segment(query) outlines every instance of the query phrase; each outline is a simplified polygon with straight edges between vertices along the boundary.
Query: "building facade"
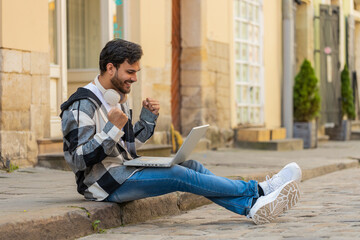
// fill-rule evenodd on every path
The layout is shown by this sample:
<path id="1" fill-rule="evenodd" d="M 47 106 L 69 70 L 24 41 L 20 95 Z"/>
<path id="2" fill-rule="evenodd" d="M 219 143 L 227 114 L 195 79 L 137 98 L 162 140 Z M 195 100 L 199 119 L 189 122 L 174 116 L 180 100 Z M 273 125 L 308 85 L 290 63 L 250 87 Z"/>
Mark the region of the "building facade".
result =
<path id="1" fill-rule="evenodd" d="M 92 81 L 98 73 L 98 55 L 105 43 L 114 38 L 121 38 L 138 43 L 143 47 L 144 55 L 142 59 L 138 82 L 134 84 L 130 97 L 130 103 L 134 110 L 134 118 L 140 111 L 142 99 L 146 97 L 157 98 L 161 103 L 161 111 L 156 132 L 151 142 L 161 144 L 167 143 L 167 134 L 172 123 L 185 136 L 195 125 L 210 124 L 211 128 L 207 135 L 212 147 L 219 147 L 232 139 L 234 129 L 243 127 L 276 128 L 283 126 L 283 63 L 284 59 L 283 36 L 283 1 L 249 0 L 130 0 L 0 0 L 0 154 L 21 166 L 34 165 L 37 161 L 37 140 L 61 138 L 59 107 L 76 89 Z M 292 1 L 294 8 L 294 74 L 305 56 L 315 64 L 318 60 L 315 53 L 317 41 L 314 35 L 317 30 L 313 18 L 320 4 L 337 4 L 342 7 L 342 16 L 352 15 L 354 20 L 354 50 L 353 65 L 360 73 L 359 48 L 359 1 L 334 1 L 308 0 L 299 5 Z M 343 65 L 345 61 L 345 40 L 340 38 L 339 56 Z M 176 44 L 174 36 L 174 27 L 180 39 Z M 179 54 L 174 57 L 175 47 Z"/>

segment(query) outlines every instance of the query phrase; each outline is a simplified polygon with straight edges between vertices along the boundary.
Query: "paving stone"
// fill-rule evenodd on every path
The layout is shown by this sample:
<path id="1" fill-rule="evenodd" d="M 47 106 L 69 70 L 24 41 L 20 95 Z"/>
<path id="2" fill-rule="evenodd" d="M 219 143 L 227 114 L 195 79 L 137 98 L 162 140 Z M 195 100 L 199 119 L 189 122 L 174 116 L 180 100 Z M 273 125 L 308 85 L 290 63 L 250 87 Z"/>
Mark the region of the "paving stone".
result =
<path id="1" fill-rule="evenodd" d="M 39 168 L 24 168 L 11 173 L 0 171 L 0 203 L 2 207 L 0 213 L 0 235 L 6 239 L 71 239 L 95 233 L 90 224 L 95 220 L 101 220 L 100 228 L 109 228 L 126 224 L 121 229 L 109 229 L 106 234 L 98 234 L 88 239 L 245 239 L 278 239 L 282 236 L 292 239 L 316 239 L 323 237 L 338 239 L 355 239 L 359 237 L 359 183 L 359 173 L 347 170 L 306 181 L 302 184 L 303 198 L 299 205 L 270 224 L 262 226 L 254 225 L 249 219 L 232 213 L 216 205 L 212 205 L 192 212 L 185 205 L 186 196 L 174 194 L 153 199 L 144 199 L 134 203 L 124 204 L 133 207 L 126 214 L 123 205 L 110 203 L 85 201 L 76 191 L 74 175 L 70 172 Z M 343 169 L 358 166 L 359 150 L 359 141 L 329 142 L 319 145 L 318 149 L 288 152 L 268 152 L 252 150 L 224 149 L 193 154 L 190 158 L 198 160 L 218 176 L 232 176 L 237 179 L 262 178 L 278 171 L 288 162 L 295 161 L 302 167 L 303 173 L 312 172 L 313 174 L 305 174 L 307 179 Z M 121 217 L 142 206 L 156 211 L 162 214 L 153 217 L 158 220 L 132 225 L 127 224 L 136 221 L 121 222 Z M 179 206 L 187 212 L 173 211 L 165 205 Z M 165 212 L 176 214 L 175 218 L 159 218 Z M 137 223 L 150 219 L 145 218 L 136 220 Z M 151 216 L 144 211 L 140 215 Z M 198 203 L 199 198 L 191 198 Z M 174 196 L 183 196 L 177 200 Z"/>
<path id="2" fill-rule="evenodd" d="M 336 172 L 302 182 L 300 185 L 303 193 L 302 198 L 297 206 L 283 214 L 272 223 L 258 226 L 253 224 L 251 220 L 244 217 L 228 211 L 214 204 L 208 205 L 185 213 L 177 216 L 167 217 L 147 222 L 142 224 L 128 225 L 110 230 L 106 233 L 101 235 L 93 235 L 81 238 L 85 240 L 98 239 L 192 239 L 292 239 L 356 239 L 360 238 L 360 217 L 358 209 L 360 208 L 360 183 L 360 168 L 354 168 Z"/>

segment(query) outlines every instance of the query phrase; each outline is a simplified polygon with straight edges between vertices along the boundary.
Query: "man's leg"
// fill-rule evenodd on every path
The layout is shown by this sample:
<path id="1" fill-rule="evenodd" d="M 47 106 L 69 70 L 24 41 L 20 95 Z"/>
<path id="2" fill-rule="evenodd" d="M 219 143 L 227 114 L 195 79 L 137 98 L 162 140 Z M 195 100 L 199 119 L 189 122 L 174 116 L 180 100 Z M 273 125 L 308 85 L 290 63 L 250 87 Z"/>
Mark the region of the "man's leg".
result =
<path id="1" fill-rule="evenodd" d="M 300 192 L 298 184 L 301 180 L 302 173 L 300 168 L 295 162 L 288 164 L 280 171 L 271 178 L 267 177 L 266 181 L 259 183 L 259 195 L 261 191 L 262 193 L 259 199 L 253 198 L 253 202 L 250 211 L 247 215 L 250 218 L 257 224 L 262 224 L 271 222 L 284 211 L 296 205 L 300 197 Z M 236 213 L 240 209 L 235 205 L 238 203 L 239 199 L 235 197 L 223 197 L 219 198 L 213 197 L 207 197 L 212 201 Z M 201 164 L 196 161 L 191 160 L 181 164 L 184 166 L 192 169 L 198 172 L 206 174 L 213 174 Z"/>
<path id="2" fill-rule="evenodd" d="M 241 197 L 207 197 L 208 199 L 221 206 L 229 210 L 243 215 L 247 215 L 249 212 L 252 206 L 253 201 L 257 199 L 258 198 L 253 198 L 252 197 L 251 202 L 246 203 L 248 207 L 245 208 L 245 214 L 243 214 L 243 207 L 239 207 L 239 203 L 241 203 L 245 200 Z M 204 167 L 200 162 L 193 160 L 189 160 L 185 162 L 180 165 L 191 169 L 192 169 L 197 172 L 209 175 L 214 175 L 211 171 Z M 238 211 L 241 210 L 241 212 Z"/>
<path id="3" fill-rule="evenodd" d="M 199 162 L 195 160 L 188 160 L 184 162 L 180 164 L 180 165 L 193 170 L 200 173 L 208 175 L 215 175 L 202 164 Z"/>
<path id="4" fill-rule="evenodd" d="M 216 203 L 232 211 L 245 216 L 250 210 L 253 198 L 258 198 L 258 191 L 257 182 L 252 180 L 248 182 L 237 180 L 232 180 L 214 175 L 202 165 L 195 161 L 189 161 L 182 164 L 183 166 L 176 165 L 170 168 L 146 168 L 136 173 L 130 178 L 118 189 L 106 199 L 107 201 L 116 202 L 125 202 L 143 198 L 157 196 L 177 191 L 188 192 L 204 196 Z"/>

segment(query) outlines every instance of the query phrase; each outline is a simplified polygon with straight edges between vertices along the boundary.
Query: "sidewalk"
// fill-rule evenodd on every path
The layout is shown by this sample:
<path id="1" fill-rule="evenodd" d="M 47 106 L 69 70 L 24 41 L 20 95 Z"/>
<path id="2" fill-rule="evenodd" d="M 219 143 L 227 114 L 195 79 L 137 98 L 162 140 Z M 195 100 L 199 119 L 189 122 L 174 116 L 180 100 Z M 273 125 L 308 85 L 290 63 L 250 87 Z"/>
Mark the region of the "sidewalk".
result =
<path id="1" fill-rule="evenodd" d="M 99 228 L 109 228 L 131 223 L 140 222 L 160 216 L 178 214 L 182 211 L 191 209 L 209 203 L 205 198 L 185 193 L 173 193 L 159 197 L 146 199 L 123 204 L 91 202 L 85 201 L 76 191 L 74 176 L 72 172 L 61 171 L 42 168 L 27 168 L 11 173 L 0 172 L 1 183 L 0 188 L 0 239 L 70 239 L 94 233 L 92 225 L 96 220 L 100 220 Z M 360 152 L 360 141 L 336 142 L 321 143 L 317 149 L 286 152 L 260 151 L 241 149 L 224 149 L 193 154 L 191 158 L 201 162 L 214 173 L 221 176 L 229 176 L 236 179 L 264 179 L 266 175 L 274 173 L 281 169 L 288 162 L 296 161 L 303 170 L 303 179 L 305 180 L 339 170 L 359 166 Z"/>
<path id="2" fill-rule="evenodd" d="M 277 218 L 271 223 L 263 225 L 254 225 L 251 220 L 231 212 L 214 204 L 207 205 L 175 216 L 170 216 L 135 224 L 109 229 L 104 234 L 93 234 L 79 239 L 81 240 L 126 240 L 130 239 L 173 240 L 187 240 L 191 239 L 202 240 L 237 240 L 241 239 L 272 240 L 284 239 L 288 240 L 331 239 L 351 240 L 360 238 L 359 216 L 360 202 L 360 184 L 352 184 L 360 181 L 360 168 L 353 168 L 342 171 L 338 171 L 300 183 L 302 197 L 297 205 Z"/>

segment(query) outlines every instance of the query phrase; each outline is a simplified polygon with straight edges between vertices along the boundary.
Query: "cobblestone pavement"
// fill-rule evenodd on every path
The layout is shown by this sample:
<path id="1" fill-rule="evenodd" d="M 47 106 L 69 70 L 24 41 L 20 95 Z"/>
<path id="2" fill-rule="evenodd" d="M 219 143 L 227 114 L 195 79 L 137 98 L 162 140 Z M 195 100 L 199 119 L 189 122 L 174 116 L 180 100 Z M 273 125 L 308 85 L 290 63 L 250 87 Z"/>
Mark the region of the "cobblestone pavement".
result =
<path id="1" fill-rule="evenodd" d="M 328 239 L 360 239 L 360 168 L 355 168 L 336 172 L 312 179 L 301 183 L 302 196 L 298 205 L 281 216 L 273 223 L 258 226 L 253 224 L 251 220 L 228 211 L 214 204 L 208 205 L 180 215 L 149 221 L 141 224 L 129 225 L 117 228 L 107 230 L 106 233 L 92 235 L 82 238 L 87 240 L 94 239 L 208 239 Z"/>

